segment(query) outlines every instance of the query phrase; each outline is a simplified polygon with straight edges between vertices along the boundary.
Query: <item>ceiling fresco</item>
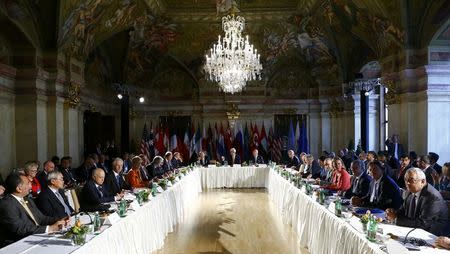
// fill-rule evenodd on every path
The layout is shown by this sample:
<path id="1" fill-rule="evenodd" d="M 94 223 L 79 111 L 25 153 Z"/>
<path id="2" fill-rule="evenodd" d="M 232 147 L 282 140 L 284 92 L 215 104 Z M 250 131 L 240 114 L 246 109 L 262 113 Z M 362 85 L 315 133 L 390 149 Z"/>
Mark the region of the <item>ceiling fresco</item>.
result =
<path id="1" fill-rule="evenodd" d="M 153 89 L 161 84 L 181 90 L 178 82 L 184 82 L 189 87 L 198 87 L 206 82 L 203 70 L 204 56 L 209 48 L 217 41 L 217 36 L 223 33 L 221 26 L 221 17 L 233 9 L 247 20 L 245 32 L 261 54 L 261 59 L 264 69 L 263 80 L 256 85 L 271 87 L 286 86 L 293 91 L 297 87 L 333 86 L 351 80 L 364 64 L 397 53 L 403 48 L 410 46 L 422 48 L 429 43 L 435 32 L 450 16 L 450 8 L 445 0 L 430 1 L 410 0 L 409 28 L 403 24 L 401 1 L 383 0 L 161 0 L 65 0 L 56 5 L 43 0 L 2 0 L 0 4 L 0 20 L 8 19 L 18 26 L 34 47 L 53 48 L 86 63 L 86 82 L 95 84 L 126 83 Z M 0 61 L 11 62 L 7 55 L 14 51 L 14 42 L 6 40 L 8 35 L 0 33 Z M 177 97 L 186 97 L 191 95 L 180 92 Z"/>

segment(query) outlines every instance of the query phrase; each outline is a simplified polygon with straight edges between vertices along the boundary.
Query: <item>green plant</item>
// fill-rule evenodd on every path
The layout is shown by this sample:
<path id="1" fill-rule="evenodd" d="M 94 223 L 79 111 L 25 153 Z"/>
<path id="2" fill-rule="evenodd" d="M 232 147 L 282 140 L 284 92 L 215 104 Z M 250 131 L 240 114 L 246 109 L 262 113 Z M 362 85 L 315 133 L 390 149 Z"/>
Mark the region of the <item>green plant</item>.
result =
<path id="1" fill-rule="evenodd" d="M 75 235 L 84 235 L 88 232 L 88 228 L 86 225 L 80 224 L 82 223 L 78 220 L 77 220 L 72 228 L 70 228 L 70 230 L 66 232 L 65 236 L 69 238 Z"/>

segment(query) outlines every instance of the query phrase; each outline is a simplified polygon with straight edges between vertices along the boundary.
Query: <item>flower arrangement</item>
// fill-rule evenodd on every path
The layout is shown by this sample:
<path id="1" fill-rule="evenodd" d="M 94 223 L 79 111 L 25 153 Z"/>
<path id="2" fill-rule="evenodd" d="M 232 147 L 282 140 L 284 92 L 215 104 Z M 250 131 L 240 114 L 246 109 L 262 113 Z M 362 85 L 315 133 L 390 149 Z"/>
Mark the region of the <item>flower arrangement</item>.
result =
<path id="1" fill-rule="evenodd" d="M 247 162 L 243 161 L 245 162 L 242 162 L 241 166 L 248 166 Z"/>
<path id="2" fill-rule="evenodd" d="M 65 237 L 69 238 L 73 238 L 72 239 L 73 244 L 78 245 L 83 245 L 86 241 L 86 235 L 89 229 L 88 228 L 86 225 L 84 225 L 77 219 L 74 226 L 68 231 L 66 232 Z"/>
<path id="3" fill-rule="evenodd" d="M 183 175 L 187 175 L 187 168 L 182 168 L 180 171 Z"/>
<path id="4" fill-rule="evenodd" d="M 171 174 L 168 178 L 169 182 L 170 180 L 173 185 L 175 183 L 175 179 L 176 179 L 175 175 L 172 174 L 172 176 Z"/>
<path id="5" fill-rule="evenodd" d="M 162 179 L 158 184 L 160 185 L 163 190 L 166 190 L 167 188 L 167 180 L 166 179 Z"/>

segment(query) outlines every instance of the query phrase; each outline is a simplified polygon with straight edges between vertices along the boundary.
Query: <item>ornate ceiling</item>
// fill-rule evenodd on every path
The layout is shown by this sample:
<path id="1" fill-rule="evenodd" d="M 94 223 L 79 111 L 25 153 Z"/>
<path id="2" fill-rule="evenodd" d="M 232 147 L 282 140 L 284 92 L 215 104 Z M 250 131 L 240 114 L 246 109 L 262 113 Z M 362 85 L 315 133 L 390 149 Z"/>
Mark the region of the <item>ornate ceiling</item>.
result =
<path id="1" fill-rule="evenodd" d="M 166 88 L 172 85 L 178 89 L 196 87 L 206 84 L 202 68 L 205 52 L 216 40 L 221 31 L 221 18 L 234 5 L 238 10 L 238 15 L 245 17 L 247 22 L 245 31 L 261 53 L 264 70 L 264 78 L 259 85 L 270 87 L 285 86 L 290 95 L 304 97 L 303 92 L 294 93 L 297 87 L 302 88 L 337 85 L 351 79 L 365 63 L 397 53 L 404 48 L 424 48 L 437 30 L 449 17 L 450 6 L 446 0 L 412 0 L 408 1 L 390 0 L 178 0 L 68 0 L 60 1 L 59 6 L 43 0 L 2 0 L 1 5 L 0 23 L 12 22 L 19 27 L 34 47 L 48 50 L 52 48 L 86 62 L 86 83 L 110 84 L 114 82 L 126 83 L 170 93 Z M 12 45 L 1 38 L 12 36 L 0 32 L 0 45 Z M 177 91 L 177 96 L 182 97 L 191 95 Z"/>

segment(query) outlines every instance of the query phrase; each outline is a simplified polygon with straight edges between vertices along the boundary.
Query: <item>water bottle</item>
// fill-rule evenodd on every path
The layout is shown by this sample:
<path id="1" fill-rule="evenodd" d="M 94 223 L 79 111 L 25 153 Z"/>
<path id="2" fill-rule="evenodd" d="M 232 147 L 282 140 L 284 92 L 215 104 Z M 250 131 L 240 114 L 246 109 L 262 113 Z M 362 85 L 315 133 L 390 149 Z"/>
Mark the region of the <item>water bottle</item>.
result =
<path id="1" fill-rule="evenodd" d="M 94 230 L 95 232 L 99 231 L 101 226 L 101 222 L 100 217 L 98 212 L 95 212 L 94 219 Z"/>
<path id="2" fill-rule="evenodd" d="M 341 199 L 338 197 L 335 202 L 335 214 L 337 217 L 341 217 L 342 215 L 342 206 Z"/>
<path id="3" fill-rule="evenodd" d="M 377 232 L 378 224 L 378 223 L 374 215 L 371 215 L 368 222 L 367 229 L 367 236 L 368 240 L 373 241 L 375 241 Z"/>
<path id="4" fill-rule="evenodd" d="M 323 205 L 325 202 L 325 194 L 324 190 L 319 190 L 319 204 Z"/>

